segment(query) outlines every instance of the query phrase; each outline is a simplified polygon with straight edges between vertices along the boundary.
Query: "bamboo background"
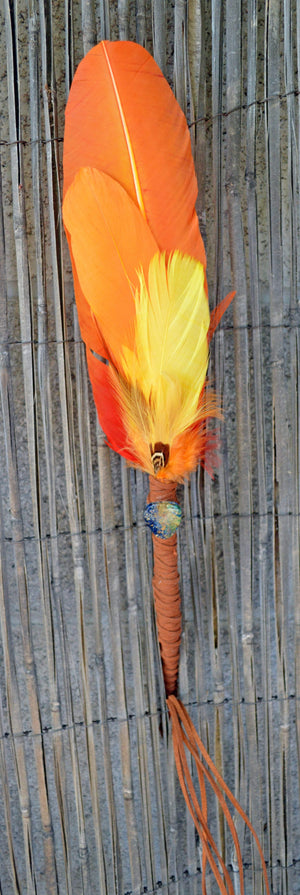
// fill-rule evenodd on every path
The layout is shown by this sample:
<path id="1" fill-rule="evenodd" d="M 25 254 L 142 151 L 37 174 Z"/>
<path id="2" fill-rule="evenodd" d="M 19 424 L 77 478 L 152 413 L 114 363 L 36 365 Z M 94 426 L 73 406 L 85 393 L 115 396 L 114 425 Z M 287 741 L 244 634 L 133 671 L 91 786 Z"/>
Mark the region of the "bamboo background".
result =
<path id="1" fill-rule="evenodd" d="M 171 84 L 188 118 L 199 184 L 198 213 L 207 252 L 211 307 L 233 287 L 237 296 L 214 338 L 209 375 L 222 399 L 225 421 L 220 425 L 221 465 L 213 482 L 200 469 L 179 492 L 184 513 L 179 542 L 184 632 L 182 641 L 179 692 L 214 760 L 253 822 L 262 841 L 274 894 L 300 893 L 299 723 L 300 719 L 299 492 L 299 125 L 300 7 L 296 0 L 173 0 L 118 0 L 2 0 L 0 7 L 0 137 L 1 143 L 0 310 L 0 892 L 4 895 L 131 895 L 145 892 L 193 895 L 201 892 L 201 853 L 177 784 L 170 744 L 158 731 L 166 722 L 162 677 L 156 639 L 151 586 L 151 538 L 142 521 L 147 491 L 146 477 L 129 469 L 110 451 L 97 424 L 74 305 L 70 265 L 61 219 L 62 154 L 65 105 L 73 73 L 82 56 L 101 38 L 138 40 L 152 52 Z M 247 895 L 263 892 L 259 861 L 247 834 L 237 821 L 242 843 Z M 234 854 L 212 799 L 211 824 L 235 880 Z M 208 878 L 208 895 L 216 891 Z"/>

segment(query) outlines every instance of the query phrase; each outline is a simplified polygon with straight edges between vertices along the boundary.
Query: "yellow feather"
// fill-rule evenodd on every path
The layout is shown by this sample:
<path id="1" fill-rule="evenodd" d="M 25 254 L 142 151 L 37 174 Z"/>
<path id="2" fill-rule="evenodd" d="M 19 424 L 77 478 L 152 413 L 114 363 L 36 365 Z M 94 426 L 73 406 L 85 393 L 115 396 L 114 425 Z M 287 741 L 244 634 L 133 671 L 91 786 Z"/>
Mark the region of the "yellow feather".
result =
<path id="1" fill-rule="evenodd" d="M 147 281 L 143 271 L 138 272 L 139 284 L 135 295 L 136 313 L 134 351 L 125 346 L 122 351 L 121 364 L 125 382 L 119 384 L 123 393 L 120 397 L 126 414 L 126 422 L 130 430 L 138 428 L 147 445 L 160 441 L 171 446 L 174 439 L 197 421 L 200 415 L 199 410 L 199 399 L 205 382 L 208 360 L 208 348 L 207 335 L 210 319 L 208 303 L 204 285 L 204 268 L 199 261 L 175 251 L 167 260 L 164 253 L 157 253 L 150 262 Z"/>

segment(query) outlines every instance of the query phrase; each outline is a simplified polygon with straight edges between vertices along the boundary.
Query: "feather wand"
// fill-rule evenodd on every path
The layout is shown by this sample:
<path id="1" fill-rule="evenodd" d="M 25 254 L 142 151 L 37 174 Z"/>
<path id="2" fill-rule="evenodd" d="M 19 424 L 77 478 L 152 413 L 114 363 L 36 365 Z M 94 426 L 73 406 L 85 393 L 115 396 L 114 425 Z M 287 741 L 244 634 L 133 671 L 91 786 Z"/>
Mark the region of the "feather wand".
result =
<path id="1" fill-rule="evenodd" d="M 80 64 L 74 77 L 67 106 L 64 145 L 64 191 L 63 216 L 72 262 L 75 294 L 82 337 L 86 344 L 88 369 L 99 419 L 110 446 L 132 464 L 149 474 L 149 500 L 144 516 L 152 531 L 154 564 L 153 585 L 157 627 L 176 766 L 182 791 L 202 844 L 202 893 L 206 895 L 206 869 L 209 864 L 222 895 L 235 895 L 227 868 L 209 829 L 206 788 L 207 783 L 212 787 L 229 825 L 237 855 L 241 895 L 244 891 L 242 855 L 227 799 L 249 827 L 259 850 L 267 894 L 268 880 L 261 846 L 251 823 L 216 769 L 177 693 L 181 622 L 176 530 L 181 518 L 176 498 L 177 485 L 193 471 L 200 460 L 211 472 L 211 448 L 206 419 L 220 415 L 217 398 L 205 389 L 210 339 L 234 292 L 227 296 L 210 316 L 206 280 L 206 258 L 195 209 L 197 186 L 186 120 L 158 66 L 144 48 L 134 43 L 104 41 L 90 51 Z M 197 797 L 185 750 L 193 756 L 201 795 Z"/>

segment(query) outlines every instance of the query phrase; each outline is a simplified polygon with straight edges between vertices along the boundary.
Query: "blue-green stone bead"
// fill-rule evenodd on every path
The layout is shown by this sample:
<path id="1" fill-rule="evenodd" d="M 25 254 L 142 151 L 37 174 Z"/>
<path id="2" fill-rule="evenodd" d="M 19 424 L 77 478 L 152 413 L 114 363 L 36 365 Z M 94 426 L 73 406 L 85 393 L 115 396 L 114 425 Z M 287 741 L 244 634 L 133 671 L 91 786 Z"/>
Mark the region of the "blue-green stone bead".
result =
<path id="1" fill-rule="evenodd" d="M 145 507 L 144 514 L 144 518 L 146 523 L 157 537 L 164 539 L 170 538 L 176 531 L 180 523 L 182 514 L 181 509 L 177 503 L 172 501 L 164 500 L 150 503 Z"/>

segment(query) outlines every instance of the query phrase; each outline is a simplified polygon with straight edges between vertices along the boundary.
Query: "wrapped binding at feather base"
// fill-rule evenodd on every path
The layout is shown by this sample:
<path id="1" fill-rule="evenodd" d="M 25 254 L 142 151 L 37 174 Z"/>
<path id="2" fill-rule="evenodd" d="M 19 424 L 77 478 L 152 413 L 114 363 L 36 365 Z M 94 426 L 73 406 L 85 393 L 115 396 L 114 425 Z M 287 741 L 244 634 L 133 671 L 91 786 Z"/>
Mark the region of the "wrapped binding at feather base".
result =
<path id="1" fill-rule="evenodd" d="M 242 856 L 227 800 L 245 821 L 255 839 L 261 859 L 266 891 L 269 885 L 262 851 L 254 830 L 209 757 L 177 693 L 181 619 L 176 530 L 181 516 L 176 500 L 176 487 L 201 461 L 210 472 L 212 465 L 206 418 L 220 415 L 216 397 L 205 388 L 210 338 L 234 294 L 227 296 L 210 316 L 206 280 L 206 258 L 195 209 L 197 186 L 186 120 L 167 83 L 151 56 L 139 44 L 104 41 L 88 53 L 75 74 L 67 106 L 64 146 L 64 192 L 63 217 L 71 255 L 77 308 L 82 336 L 86 344 L 88 368 L 100 422 L 110 446 L 131 464 L 149 473 L 150 491 L 146 519 L 152 530 L 154 563 L 153 589 L 165 687 L 176 765 L 181 788 L 202 844 L 203 861 L 202 892 L 206 893 L 206 869 L 209 864 L 222 895 L 234 895 L 231 878 L 208 827 L 206 784 L 211 785 L 230 828 L 237 856 L 241 895 L 244 891 Z M 197 797 L 186 756 L 187 749 L 194 760 L 200 790 Z"/>

